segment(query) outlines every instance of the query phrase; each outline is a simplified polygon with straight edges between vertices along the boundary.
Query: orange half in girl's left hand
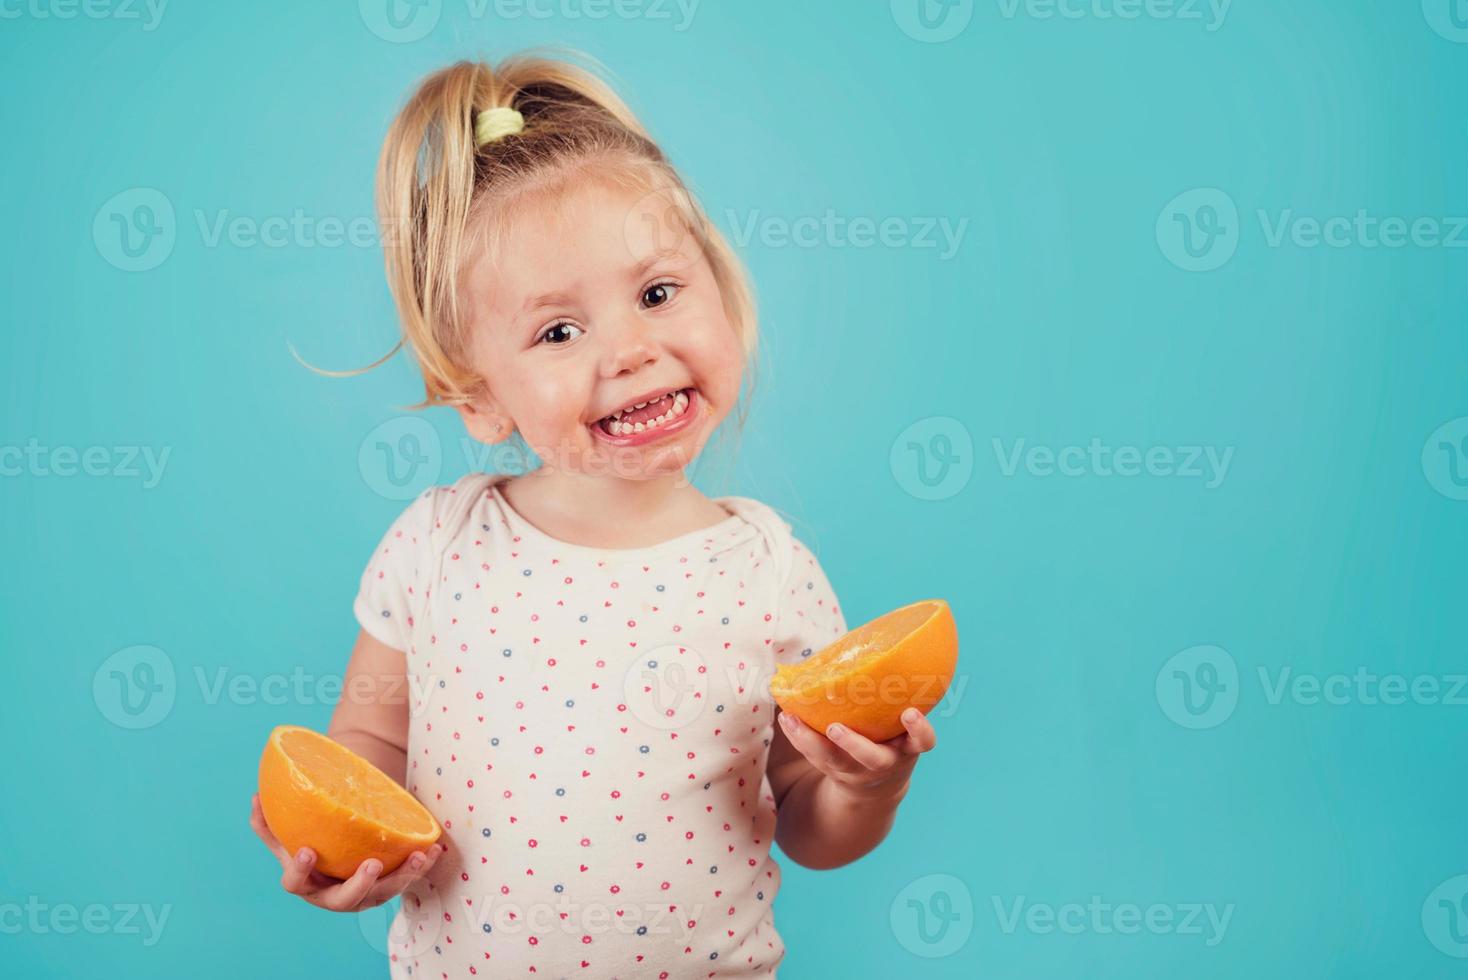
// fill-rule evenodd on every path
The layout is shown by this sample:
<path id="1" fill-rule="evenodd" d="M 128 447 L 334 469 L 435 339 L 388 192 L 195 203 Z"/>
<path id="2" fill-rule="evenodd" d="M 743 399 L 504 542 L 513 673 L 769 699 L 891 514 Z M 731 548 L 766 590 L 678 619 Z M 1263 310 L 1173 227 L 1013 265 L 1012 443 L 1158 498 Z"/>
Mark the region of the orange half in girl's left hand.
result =
<path id="1" fill-rule="evenodd" d="M 911 706 L 926 714 L 943 698 L 956 668 L 958 642 L 955 622 L 946 601 L 931 598 L 904 606 L 852 630 L 832 644 L 798 663 L 778 666 L 769 688 L 780 709 L 793 715 L 820 733 L 836 721 L 872 740 L 881 742 L 905 733 L 900 715 Z"/>

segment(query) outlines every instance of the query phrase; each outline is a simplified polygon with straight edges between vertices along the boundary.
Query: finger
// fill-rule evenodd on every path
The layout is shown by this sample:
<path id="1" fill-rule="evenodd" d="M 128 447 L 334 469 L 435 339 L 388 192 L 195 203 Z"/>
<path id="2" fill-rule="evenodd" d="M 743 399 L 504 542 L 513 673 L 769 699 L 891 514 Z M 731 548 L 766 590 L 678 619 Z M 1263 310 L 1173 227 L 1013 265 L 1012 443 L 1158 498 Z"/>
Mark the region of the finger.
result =
<path id="1" fill-rule="evenodd" d="M 883 773 L 889 771 L 899 758 L 899 752 L 889 745 L 877 743 L 843 725 L 833 724 L 827 729 L 827 737 L 861 767 L 872 772 Z"/>
<path id="2" fill-rule="evenodd" d="M 423 877 L 435 864 L 442 851 L 438 844 L 430 846 L 427 852 L 415 851 L 396 870 L 380 879 L 374 889 L 374 895 L 389 889 L 388 895 L 395 894 L 414 881 Z"/>
<path id="3" fill-rule="evenodd" d="M 396 870 L 387 876 L 380 878 L 374 887 L 370 897 L 384 901 L 400 893 L 417 881 L 426 876 L 444 851 L 439 845 L 434 844 L 425 852 L 416 851 Z"/>
<path id="4" fill-rule="evenodd" d="M 320 888 L 311 876 L 317 857 L 311 848 L 302 847 L 295 855 L 287 857 L 281 881 L 282 888 L 289 893 L 304 897 L 315 894 Z"/>
<path id="5" fill-rule="evenodd" d="M 321 896 L 323 906 L 334 911 L 345 912 L 355 910 L 369 894 L 377 882 L 384 866 L 379 859 L 371 858 L 361 863 L 353 876 Z"/>
<path id="6" fill-rule="evenodd" d="M 856 763 L 825 736 L 812 729 L 792 714 L 781 712 L 778 716 L 788 739 L 799 752 L 819 770 L 830 773 L 861 774 L 865 768 Z"/>
<path id="7" fill-rule="evenodd" d="M 936 731 L 926 716 L 916 708 L 907 708 L 901 717 L 906 733 L 889 742 L 903 754 L 916 755 L 932 750 L 936 744 Z"/>
<path id="8" fill-rule="evenodd" d="M 250 825 L 259 838 L 272 850 L 280 861 L 283 867 L 289 864 L 291 859 L 288 851 L 280 842 L 269 828 L 264 818 L 258 795 L 253 796 Z"/>

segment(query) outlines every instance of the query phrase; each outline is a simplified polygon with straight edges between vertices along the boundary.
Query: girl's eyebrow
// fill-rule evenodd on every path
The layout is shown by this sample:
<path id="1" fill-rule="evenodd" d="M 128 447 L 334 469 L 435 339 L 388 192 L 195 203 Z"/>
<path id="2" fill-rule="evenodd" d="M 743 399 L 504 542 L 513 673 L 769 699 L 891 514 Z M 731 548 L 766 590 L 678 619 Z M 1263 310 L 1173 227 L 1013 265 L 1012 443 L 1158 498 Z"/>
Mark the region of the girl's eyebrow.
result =
<path id="1" fill-rule="evenodd" d="M 569 303 L 571 298 L 571 291 L 556 290 L 539 296 L 528 298 L 514 318 L 518 320 L 542 308 Z"/>
<path id="2" fill-rule="evenodd" d="M 639 279 L 647 273 L 653 267 L 673 254 L 671 250 L 661 250 L 646 256 L 628 271 L 628 279 Z"/>

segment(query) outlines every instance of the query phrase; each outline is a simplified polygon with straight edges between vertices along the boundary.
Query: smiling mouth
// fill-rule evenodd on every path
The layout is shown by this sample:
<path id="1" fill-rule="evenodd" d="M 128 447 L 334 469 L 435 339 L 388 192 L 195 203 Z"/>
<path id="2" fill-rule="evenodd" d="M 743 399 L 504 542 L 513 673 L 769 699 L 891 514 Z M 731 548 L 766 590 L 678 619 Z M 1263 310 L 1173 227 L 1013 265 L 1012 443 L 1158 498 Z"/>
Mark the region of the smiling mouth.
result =
<path id="1" fill-rule="evenodd" d="M 658 398 L 630 405 L 594 423 L 604 434 L 614 437 L 627 437 L 664 427 L 682 418 L 688 411 L 694 388 L 671 389 Z"/>

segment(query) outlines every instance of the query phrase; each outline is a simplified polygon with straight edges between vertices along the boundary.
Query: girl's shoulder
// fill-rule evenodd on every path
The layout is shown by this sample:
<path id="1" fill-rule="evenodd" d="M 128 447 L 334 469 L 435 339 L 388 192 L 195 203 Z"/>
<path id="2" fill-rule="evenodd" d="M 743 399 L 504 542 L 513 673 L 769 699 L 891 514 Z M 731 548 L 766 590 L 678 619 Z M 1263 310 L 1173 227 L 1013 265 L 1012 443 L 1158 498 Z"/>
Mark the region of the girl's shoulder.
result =
<path id="1" fill-rule="evenodd" d="M 470 530 L 473 520 L 484 520 L 483 509 L 493 501 L 492 485 L 504 476 L 496 474 L 469 473 L 452 483 L 428 487 L 406 505 L 389 530 L 389 537 L 411 536 L 423 547 L 442 546 Z"/>
<path id="2" fill-rule="evenodd" d="M 795 571 L 797 564 L 814 559 L 814 550 L 806 545 L 791 519 L 772 506 L 755 498 L 739 496 L 716 497 L 716 502 L 758 530 L 759 536 L 768 554 L 777 578 L 782 582 Z"/>

